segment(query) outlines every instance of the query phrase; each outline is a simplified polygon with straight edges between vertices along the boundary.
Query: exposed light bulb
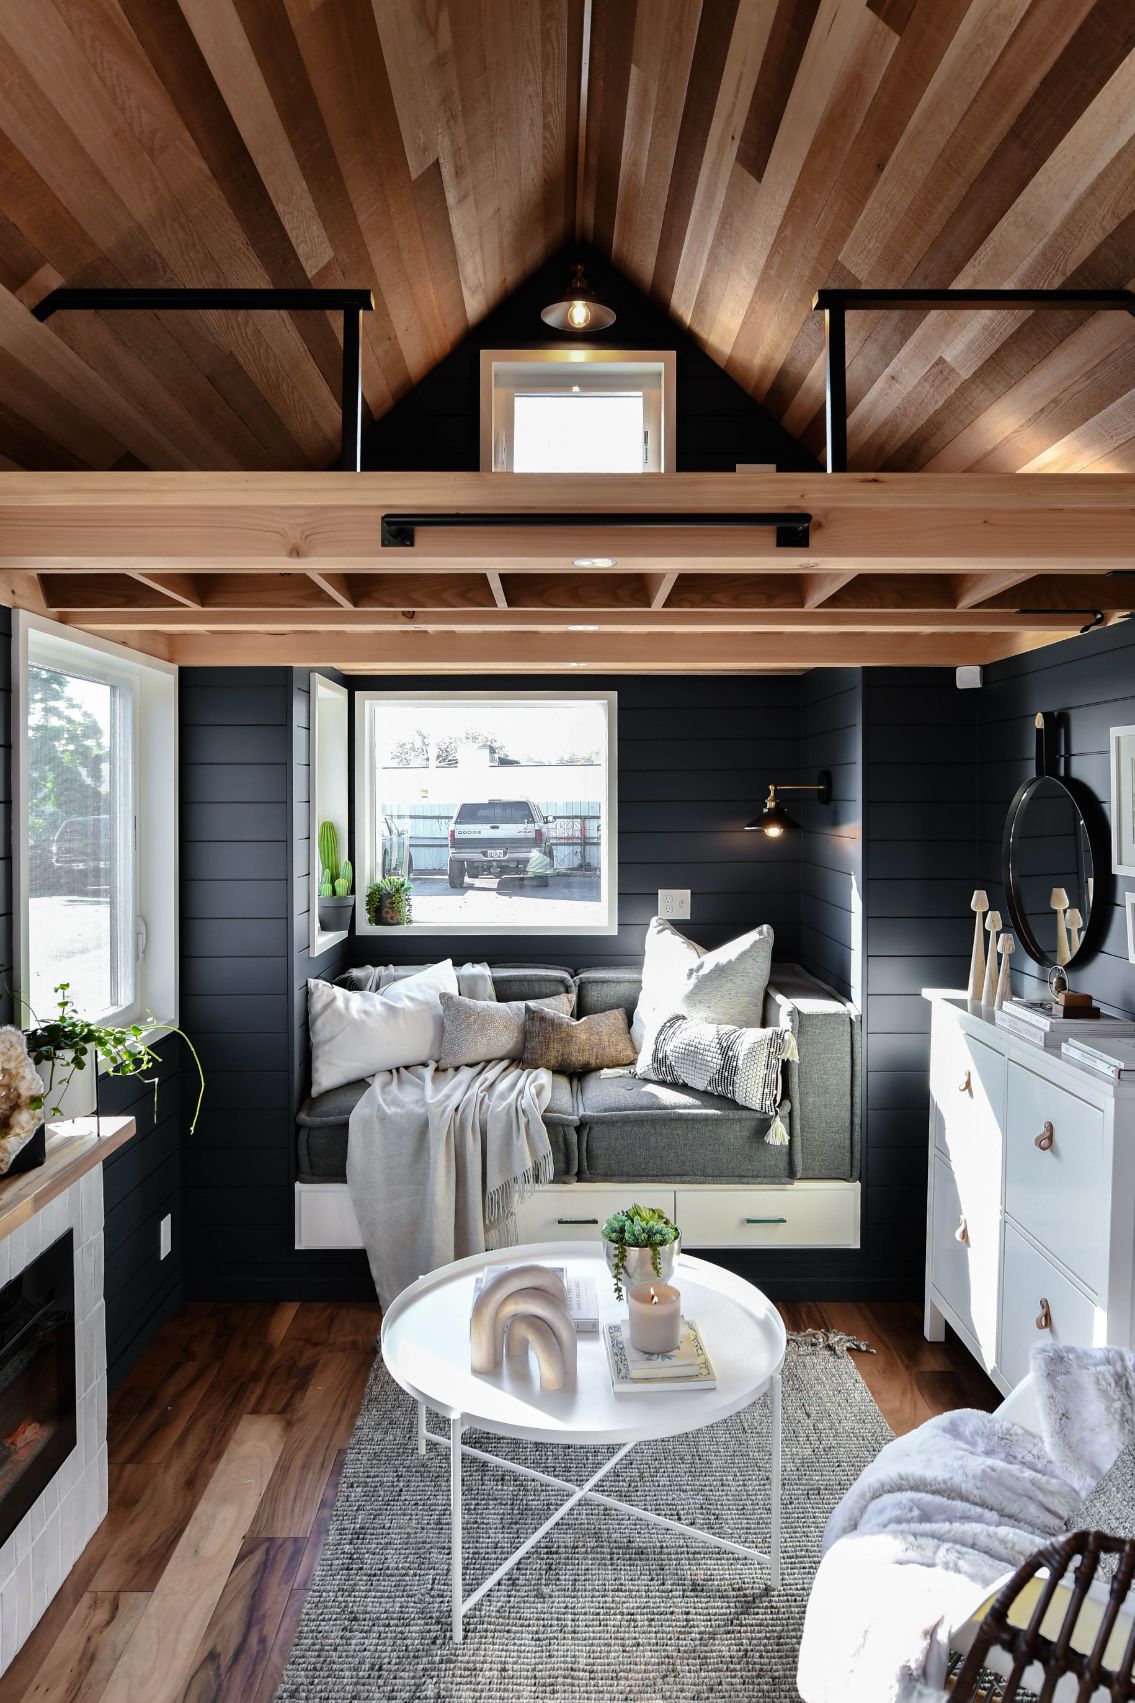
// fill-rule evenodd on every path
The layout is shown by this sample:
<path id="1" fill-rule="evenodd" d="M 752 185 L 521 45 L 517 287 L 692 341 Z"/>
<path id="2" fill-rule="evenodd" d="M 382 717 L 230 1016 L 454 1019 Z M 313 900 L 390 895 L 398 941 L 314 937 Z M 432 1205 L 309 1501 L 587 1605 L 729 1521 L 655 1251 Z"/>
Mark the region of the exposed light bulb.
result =
<path id="1" fill-rule="evenodd" d="M 784 831 L 783 826 L 777 823 L 770 823 L 764 827 L 763 831 L 766 837 L 773 838 L 777 838 L 782 837 Z"/>
<path id="2" fill-rule="evenodd" d="M 569 324 L 575 329 L 584 329 L 591 323 L 591 312 L 587 303 L 580 299 L 572 300 L 567 316 Z"/>

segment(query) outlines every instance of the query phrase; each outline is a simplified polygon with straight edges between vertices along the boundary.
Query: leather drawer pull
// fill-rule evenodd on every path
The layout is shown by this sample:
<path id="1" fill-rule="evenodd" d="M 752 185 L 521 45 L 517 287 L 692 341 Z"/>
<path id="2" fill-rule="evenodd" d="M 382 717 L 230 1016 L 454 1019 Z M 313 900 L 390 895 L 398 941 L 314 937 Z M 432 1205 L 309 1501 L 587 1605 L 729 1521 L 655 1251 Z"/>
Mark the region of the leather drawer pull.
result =
<path id="1" fill-rule="evenodd" d="M 569 1226 L 578 1225 L 598 1225 L 598 1219 L 594 1217 L 588 1218 L 569 1218 L 561 1217 L 557 1219 L 557 1224 Z"/>
<path id="2" fill-rule="evenodd" d="M 1050 1305 L 1048 1299 L 1041 1296 L 1040 1303 L 1040 1311 L 1035 1319 L 1036 1328 L 1043 1331 L 1052 1329 L 1052 1319 Z"/>
<path id="3" fill-rule="evenodd" d="M 766 1224 L 787 1224 L 787 1217 L 779 1217 L 757 1218 L 749 1217 L 744 1220 L 745 1224 L 749 1225 Z"/>
<path id="4" fill-rule="evenodd" d="M 1041 1132 L 1034 1139 L 1034 1146 L 1043 1151 L 1049 1151 L 1054 1145 L 1054 1126 L 1050 1121 L 1046 1121 Z"/>
<path id="5" fill-rule="evenodd" d="M 965 1245 L 970 1245 L 970 1235 L 966 1217 L 962 1216 L 955 1234 L 955 1240 L 959 1243 Z"/>
<path id="6" fill-rule="evenodd" d="M 962 1081 L 959 1085 L 959 1093 L 972 1095 L 972 1074 L 970 1070 L 967 1070 Z"/>

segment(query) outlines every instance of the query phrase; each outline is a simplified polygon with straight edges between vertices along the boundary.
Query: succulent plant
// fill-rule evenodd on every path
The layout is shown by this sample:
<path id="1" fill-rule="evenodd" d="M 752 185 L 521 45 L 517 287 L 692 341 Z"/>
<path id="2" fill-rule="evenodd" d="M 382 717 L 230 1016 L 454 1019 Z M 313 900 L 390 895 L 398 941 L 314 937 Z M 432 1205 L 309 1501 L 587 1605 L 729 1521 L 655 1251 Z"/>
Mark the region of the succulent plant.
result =
<path id="1" fill-rule="evenodd" d="M 403 876 L 391 875 L 371 884 L 367 889 L 366 900 L 367 919 L 370 923 L 391 926 L 407 925 L 412 919 L 412 883 Z"/>
<path id="2" fill-rule="evenodd" d="M 343 898 L 350 895 L 353 878 L 353 866 L 347 858 L 340 864 L 338 832 L 333 822 L 326 820 L 319 824 L 317 839 L 321 870 L 319 894 L 322 898 L 338 897 Z"/>
<path id="3" fill-rule="evenodd" d="M 353 877 L 353 868 L 350 860 L 343 860 L 339 876 L 333 883 L 334 892 L 337 897 L 345 897 L 350 894 Z"/>
<path id="4" fill-rule="evenodd" d="M 319 893 L 320 897 L 331 897 L 333 893 L 333 887 L 329 870 L 325 866 L 321 870 Z"/>
<path id="5" fill-rule="evenodd" d="M 602 1224 L 601 1237 L 615 1248 L 612 1273 L 617 1300 L 623 1298 L 627 1248 L 650 1248 L 651 1264 L 656 1276 L 660 1275 L 661 1266 L 659 1249 L 674 1242 L 679 1237 L 679 1229 L 667 1215 L 659 1209 L 634 1204 L 630 1208 L 615 1212 Z"/>

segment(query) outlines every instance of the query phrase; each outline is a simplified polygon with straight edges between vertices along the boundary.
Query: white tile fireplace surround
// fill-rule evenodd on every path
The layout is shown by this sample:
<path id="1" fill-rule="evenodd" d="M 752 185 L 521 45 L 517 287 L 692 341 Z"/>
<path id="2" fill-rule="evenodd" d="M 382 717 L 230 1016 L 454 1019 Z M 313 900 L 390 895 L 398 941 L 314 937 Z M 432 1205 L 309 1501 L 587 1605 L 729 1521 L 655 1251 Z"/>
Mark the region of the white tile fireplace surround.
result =
<path id="1" fill-rule="evenodd" d="M 74 1238 L 74 1292 L 76 1445 L 0 1548 L 0 1674 L 7 1670 L 106 1514 L 108 1503 L 106 1340 L 103 1289 L 103 1179 L 101 1159 L 134 1133 L 132 1119 L 103 1120 L 103 1139 L 92 1139 L 93 1120 L 60 1128 L 60 1134 L 49 1135 L 47 1164 L 42 1169 L 0 1182 L 0 1290 L 70 1230 Z"/>

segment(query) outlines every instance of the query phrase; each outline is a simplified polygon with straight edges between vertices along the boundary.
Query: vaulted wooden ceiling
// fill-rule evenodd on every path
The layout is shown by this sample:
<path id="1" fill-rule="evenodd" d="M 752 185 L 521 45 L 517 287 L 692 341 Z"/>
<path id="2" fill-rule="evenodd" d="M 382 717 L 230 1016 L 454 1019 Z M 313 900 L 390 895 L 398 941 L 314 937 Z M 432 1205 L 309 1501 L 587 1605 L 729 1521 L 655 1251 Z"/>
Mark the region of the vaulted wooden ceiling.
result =
<path id="1" fill-rule="evenodd" d="M 809 303 L 820 285 L 1128 286 L 1135 278 L 1135 7 L 1130 0 L 171 0 L 168 0 L 4 0 L 0 27 L 0 466 L 32 468 L 297 469 L 331 464 L 338 435 L 339 333 L 323 316 L 60 315 L 40 325 L 29 309 L 58 284 L 371 286 L 377 310 L 365 318 L 364 390 L 372 414 L 384 411 L 541 261 L 578 233 L 672 313 L 732 375 L 813 449 L 821 448 L 821 326 Z M 997 471 L 1135 471 L 1135 323 L 1125 315 L 905 315 L 853 318 L 849 325 L 852 468 Z"/>

